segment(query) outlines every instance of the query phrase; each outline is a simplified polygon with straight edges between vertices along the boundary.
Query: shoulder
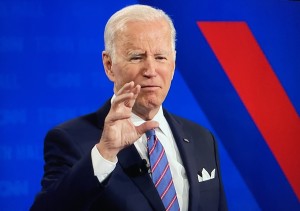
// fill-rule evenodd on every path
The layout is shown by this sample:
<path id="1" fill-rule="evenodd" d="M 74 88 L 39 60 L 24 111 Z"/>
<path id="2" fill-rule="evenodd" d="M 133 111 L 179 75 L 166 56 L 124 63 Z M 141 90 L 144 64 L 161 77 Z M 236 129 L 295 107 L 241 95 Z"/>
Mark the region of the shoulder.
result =
<path id="1" fill-rule="evenodd" d="M 75 136 L 79 134 L 84 133 L 84 131 L 89 131 L 94 129 L 99 128 L 98 123 L 97 113 L 95 112 L 87 114 L 86 114 L 76 117 L 72 119 L 67 120 L 51 128 L 50 129 L 47 134 L 47 135 L 52 134 L 59 134 L 64 133 Z"/>
<path id="2" fill-rule="evenodd" d="M 85 115 L 80 116 L 62 123 L 52 128 L 48 133 L 48 135 L 51 134 L 61 136 L 61 135 L 67 138 L 74 140 L 79 140 L 77 141 L 83 140 L 94 139 L 99 137 L 99 134 L 102 128 L 100 124 L 99 123 L 99 119 L 96 111 Z"/>
<path id="3" fill-rule="evenodd" d="M 92 113 L 87 114 L 71 119 L 66 121 L 55 126 L 53 129 L 58 128 L 65 130 L 77 130 L 83 127 L 92 127 L 97 125 L 98 121 L 97 115 L 96 112 L 94 112 Z"/>
<path id="4" fill-rule="evenodd" d="M 88 152 L 97 142 L 100 136 L 101 132 L 100 128 L 97 124 L 97 116 L 96 112 L 88 114 L 69 120 L 54 127 L 47 132 L 45 139 L 44 146 L 45 150 L 49 151 L 49 150 L 53 152 L 53 148 L 56 152 L 64 152 L 59 154 L 64 154 L 72 153 L 77 155 L 83 152 Z"/>
<path id="5" fill-rule="evenodd" d="M 65 130 L 73 130 L 80 131 L 91 128 L 103 128 L 104 120 L 106 116 L 109 111 L 110 107 L 110 101 L 107 101 L 104 105 L 97 110 L 97 111 L 83 115 L 80 116 L 66 121 L 54 127 L 54 129 L 57 128 Z"/>

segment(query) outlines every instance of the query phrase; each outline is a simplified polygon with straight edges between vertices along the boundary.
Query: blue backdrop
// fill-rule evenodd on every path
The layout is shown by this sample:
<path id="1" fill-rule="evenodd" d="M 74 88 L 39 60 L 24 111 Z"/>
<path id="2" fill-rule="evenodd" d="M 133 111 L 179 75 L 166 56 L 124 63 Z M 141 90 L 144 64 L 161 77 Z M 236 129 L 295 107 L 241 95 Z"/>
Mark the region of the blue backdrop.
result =
<path id="1" fill-rule="evenodd" d="M 298 93 L 300 89 L 300 2 L 284 0 L 279 1 L 263 0 L 244 1 L 232 0 L 208 0 L 166 1 L 150 0 L 138 1 L 128 0 L 104 2 L 75 0 L 71 1 L 0 0 L 0 151 L 0 210 L 8 211 L 17 210 L 28 210 L 36 194 L 40 189 L 40 181 L 43 171 L 43 140 L 46 132 L 52 127 L 59 123 L 82 114 L 94 111 L 112 95 L 112 85 L 105 76 L 101 59 L 101 52 L 103 48 L 103 29 L 108 18 L 117 10 L 126 5 L 137 3 L 147 4 L 161 8 L 173 18 L 178 33 L 177 42 L 177 66 L 175 76 L 170 93 L 164 105 L 170 111 L 199 123 L 213 131 L 218 139 L 224 184 L 230 210 L 299 210 L 300 185 L 297 181 L 299 175 L 300 159 L 298 153 L 300 140 L 298 131 L 286 135 L 290 138 L 280 140 L 282 150 L 287 145 L 294 150 L 281 153 L 273 148 L 280 144 L 272 139 L 272 127 L 270 138 L 266 138 L 264 129 L 257 124 L 256 117 L 233 80 L 229 76 L 224 64 L 227 60 L 213 48 L 213 43 L 220 42 L 196 24 L 207 20 L 210 24 L 222 22 L 231 25 L 235 20 L 246 24 L 278 80 L 278 84 L 284 91 L 295 115 L 293 121 L 287 123 L 283 120 L 281 124 L 299 127 L 300 98 Z M 260 86 L 260 81 L 253 81 L 251 86 Z M 266 96 L 258 96 L 257 101 L 252 99 L 253 104 Z M 263 81 L 267 84 L 271 79 L 267 77 Z M 282 113 L 287 115 L 286 110 L 282 106 Z M 247 93 L 251 93 L 251 87 L 247 87 Z M 225 55 L 228 49 L 222 49 Z M 222 30 L 219 35 L 222 39 Z M 296 164 L 291 167 L 289 163 Z"/>

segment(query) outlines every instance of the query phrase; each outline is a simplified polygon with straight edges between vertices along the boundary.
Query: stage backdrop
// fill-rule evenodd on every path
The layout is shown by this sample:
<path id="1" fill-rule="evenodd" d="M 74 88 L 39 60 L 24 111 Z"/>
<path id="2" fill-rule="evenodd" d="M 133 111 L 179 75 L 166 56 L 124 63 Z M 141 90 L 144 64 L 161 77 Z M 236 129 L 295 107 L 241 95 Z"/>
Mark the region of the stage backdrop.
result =
<path id="1" fill-rule="evenodd" d="M 229 0 L 193 0 L 135 1 L 131 0 L 93 1 L 68 0 L 64 1 L 12 0 L 0 0 L 0 185 L 0 211 L 28 210 L 40 188 L 40 181 L 43 170 L 43 141 L 46 131 L 57 124 L 66 120 L 95 110 L 112 95 L 112 86 L 104 74 L 101 59 L 101 52 L 103 48 L 103 30 L 105 22 L 112 13 L 124 6 L 136 3 L 147 4 L 164 9 L 173 19 L 178 32 L 177 41 L 177 68 L 170 93 L 164 105 L 170 111 L 199 123 L 213 131 L 218 139 L 224 184 L 230 210 L 299 210 L 300 188 L 300 166 L 299 161 L 300 123 L 299 119 L 300 105 L 300 2 L 285 0 L 255 0 L 251 1 Z"/>

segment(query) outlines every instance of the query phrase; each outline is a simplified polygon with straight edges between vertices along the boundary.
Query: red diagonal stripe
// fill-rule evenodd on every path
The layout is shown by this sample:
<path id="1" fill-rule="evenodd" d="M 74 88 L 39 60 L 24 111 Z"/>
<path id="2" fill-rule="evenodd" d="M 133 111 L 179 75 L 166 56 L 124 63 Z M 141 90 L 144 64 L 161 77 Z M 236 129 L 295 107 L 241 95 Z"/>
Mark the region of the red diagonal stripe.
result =
<path id="1" fill-rule="evenodd" d="M 256 41 L 250 30 L 245 22 L 198 22 L 198 25 L 222 66 L 232 84 L 235 88 L 240 97 L 252 118 L 277 160 L 298 198 L 300 201 L 300 173 L 299 169 L 300 163 L 299 154 L 300 120 L 296 111 L 259 46 Z"/>
<path id="2" fill-rule="evenodd" d="M 175 195 L 172 199 L 170 203 L 166 209 L 166 211 L 172 210 L 171 209 L 177 198 L 176 193 Z"/>
<path id="3" fill-rule="evenodd" d="M 169 164 L 167 164 L 162 173 L 158 179 L 155 184 L 156 189 L 158 185 L 159 185 L 166 173 L 169 168 Z"/>
<path id="4" fill-rule="evenodd" d="M 149 155 L 152 155 L 153 152 L 156 147 L 156 146 L 158 142 L 158 139 L 155 135 L 154 143 L 152 147 L 149 152 Z M 149 139 L 148 140 L 149 142 Z"/>
<path id="5" fill-rule="evenodd" d="M 163 157 L 163 156 L 165 152 L 163 148 L 161 152 L 159 155 L 159 156 L 156 161 L 152 168 L 152 172 L 154 172 L 159 163 Z"/>
<path id="6" fill-rule="evenodd" d="M 169 190 L 173 183 L 173 182 L 172 178 L 169 183 L 168 184 L 168 185 L 160 197 L 162 198 L 160 199 L 163 199 Z"/>

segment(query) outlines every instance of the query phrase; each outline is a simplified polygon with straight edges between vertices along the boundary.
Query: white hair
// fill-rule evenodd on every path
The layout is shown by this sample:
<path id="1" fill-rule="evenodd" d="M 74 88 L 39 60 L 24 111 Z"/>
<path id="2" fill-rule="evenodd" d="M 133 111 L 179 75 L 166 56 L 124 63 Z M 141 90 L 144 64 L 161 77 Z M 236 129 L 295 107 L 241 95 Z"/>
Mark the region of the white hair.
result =
<path id="1" fill-rule="evenodd" d="M 172 21 L 170 17 L 163 11 L 159 9 L 154 8 L 150 6 L 137 4 L 135 5 L 128 6 L 118 11 L 111 16 L 107 23 L 105 27 L 104 36 L 105 51 L 112 57 L 114 57 L 115 51 L 114 41 L 115 41 L 117 33 L 125 29 L 128 22 L 133 21 L 146 21 L 144 22 L 158 20 L 164 19 L 167 22 L 170 28 L 171 32 L 171 44 L 174 51 L 175 51 L 176 31 Z"/>

